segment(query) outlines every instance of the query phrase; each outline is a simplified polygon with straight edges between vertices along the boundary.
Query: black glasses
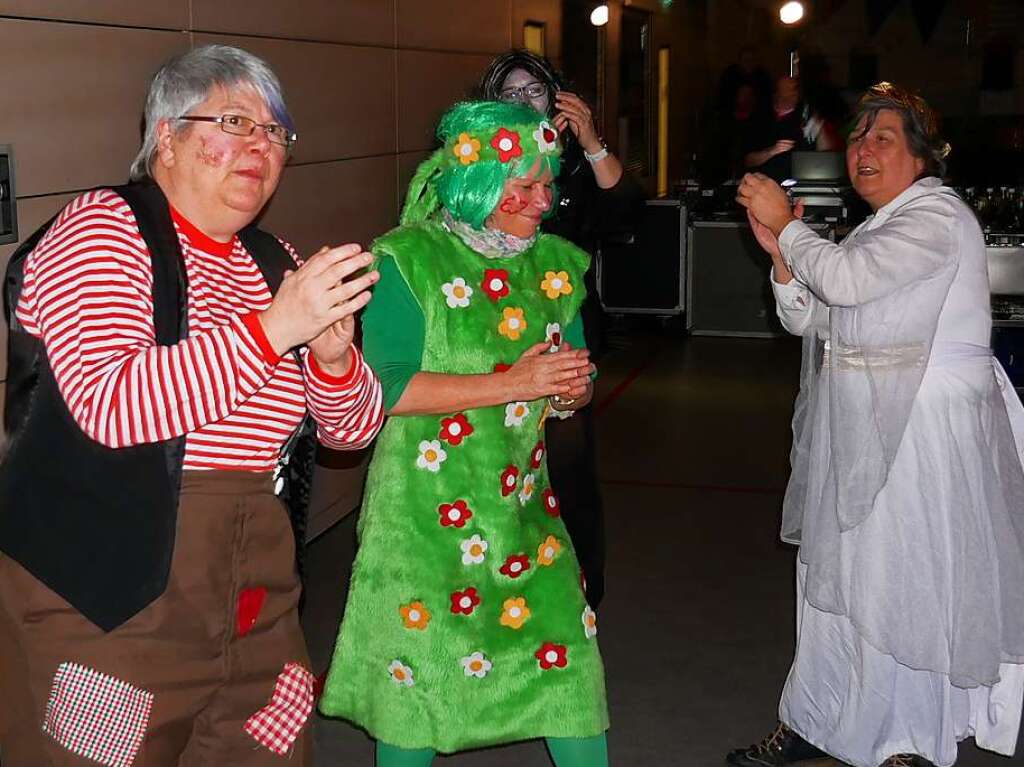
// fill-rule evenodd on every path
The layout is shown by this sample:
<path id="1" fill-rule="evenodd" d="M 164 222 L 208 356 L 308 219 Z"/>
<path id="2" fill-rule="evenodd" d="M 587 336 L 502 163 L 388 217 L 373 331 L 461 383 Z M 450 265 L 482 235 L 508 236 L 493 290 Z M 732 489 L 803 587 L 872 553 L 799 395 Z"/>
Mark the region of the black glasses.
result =
<path id="1" fill-rule="evenodd" d="M 498 97 L 501 101 L 510 103 L 530 99 L 540 98 L 547 94 L 547 86 L 539 82 L 532 82 L 520 87 L 513 87 L 502 89 Z"/>
<path id="2" fill-rule="evenodd" d="M 297 141 L 297 134 L 282 125 L 274 123 L 261 124 L 248 117 L 232 114 L 225 114 L 218 117 L 185 115 L 176 119 L 186 121 L 218 123 L 221 130 L 229 134 L 241 136 L 251 136 L 257 127 L 264 130 L 270 142 L 288 148 Z"/>

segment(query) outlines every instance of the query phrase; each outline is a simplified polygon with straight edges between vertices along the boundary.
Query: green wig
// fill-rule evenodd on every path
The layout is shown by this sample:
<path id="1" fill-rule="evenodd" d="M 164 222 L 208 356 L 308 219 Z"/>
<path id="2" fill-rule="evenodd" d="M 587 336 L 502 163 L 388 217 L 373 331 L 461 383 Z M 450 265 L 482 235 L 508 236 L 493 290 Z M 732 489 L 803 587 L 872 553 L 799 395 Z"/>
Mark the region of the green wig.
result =
<path id="1" fill-rule="evenodd" d="M 539 172 L 549 169 L 554 178 L 559 174 L 561 149 L 557 131 L 547 118 L 526 105 L 491 101 L 459 102 L 444 114 L 436 132 L 443 146 L 420 165 L 410 184 L 401 218 L 402 225 L 426 220 L 443 207 L 456 219 L 479 229 L 498 204 L 507 179 L 528 174 L 539 160 Z"/>

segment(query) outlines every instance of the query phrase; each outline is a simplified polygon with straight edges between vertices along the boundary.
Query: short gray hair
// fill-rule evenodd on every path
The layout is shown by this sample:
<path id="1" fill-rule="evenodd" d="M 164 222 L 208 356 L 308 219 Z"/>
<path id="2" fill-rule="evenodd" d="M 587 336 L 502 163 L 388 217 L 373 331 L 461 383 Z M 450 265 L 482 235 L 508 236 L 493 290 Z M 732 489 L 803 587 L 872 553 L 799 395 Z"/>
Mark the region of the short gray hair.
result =
<path id="1" fill-rule="evenodd" d="M 205 45 L 175 57 L 166 62 L 152 79 L 146 100 L 143 143 L 130 168 L 131 181 L 138 181 L 150 176 L 152 162 L 157 150 L 157 128 L 162 120 L 173 120 L 184 115 L 208 98 L 212 89 L 219 87 L 229 88 L 245 85 L 251 86 L 262 95 L 275 121 L 294 132 L 294 125 L 285 103 L 280 82 L 265 61 L 244 50 L 226 45 Z M 180 126 L 174 130 L 185 130 L 188 126 Z"/>
<path id="2" fill-rule="evenodd" d="M 950 146 L 940 135 L 938 115 L 922 97 L 902 87 L 889 82 L 880 82 L 867 90 L 858 103 L 855 124 L 859 125 L 862 118 L 867 118 L 861 133 L 865 133 L 870 129 L 881 110 L 885 109 L 897 112 L 901 117 L 905 136 L 912 155 L 924 161 L 925 167 L 921 175 L 942 177 L 947 169 L 945 159 L 950 151 Z M 855 127 L 854 134 L 859 135 Z"/>

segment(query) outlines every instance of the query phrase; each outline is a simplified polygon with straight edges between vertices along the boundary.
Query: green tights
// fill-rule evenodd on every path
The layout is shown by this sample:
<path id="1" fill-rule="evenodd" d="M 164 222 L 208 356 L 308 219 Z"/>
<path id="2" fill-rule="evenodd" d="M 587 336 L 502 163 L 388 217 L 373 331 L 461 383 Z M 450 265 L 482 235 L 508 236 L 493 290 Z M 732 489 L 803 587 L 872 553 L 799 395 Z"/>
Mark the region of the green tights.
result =
<path id="1" fill-rule="evenodd" d="M 608 761 L 606 735 L 602 735 L 585 738 L 546 738 L 548 749 L 556 767 L 607 767 Z M 376 752 L 376 767 L 430 767 L 435 757 L 435 751 L 431 749 L 404 749 L 377 741 Z"/>

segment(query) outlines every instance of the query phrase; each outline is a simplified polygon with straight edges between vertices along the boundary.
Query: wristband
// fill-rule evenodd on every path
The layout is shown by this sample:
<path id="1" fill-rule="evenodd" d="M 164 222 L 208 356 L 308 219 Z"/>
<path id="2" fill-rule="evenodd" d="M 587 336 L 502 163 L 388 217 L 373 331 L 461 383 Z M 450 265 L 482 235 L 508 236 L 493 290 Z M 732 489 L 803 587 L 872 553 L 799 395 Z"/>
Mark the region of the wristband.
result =
<path id="1" fill-rule="evenodd" d="M 595 153 L 591 154 L 584 150 L 584 156 L 591 165 L 595 164 L 603 160 L 609 155 L 609 151 L 606 145 L 605 146 L 602 141 L 602 146 L 600 150 Z"/>

